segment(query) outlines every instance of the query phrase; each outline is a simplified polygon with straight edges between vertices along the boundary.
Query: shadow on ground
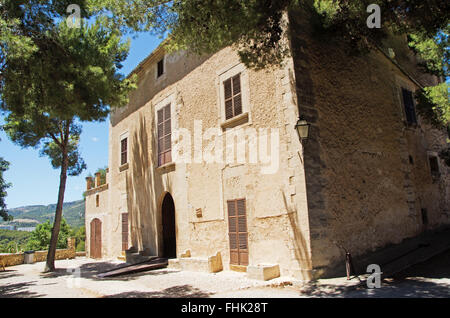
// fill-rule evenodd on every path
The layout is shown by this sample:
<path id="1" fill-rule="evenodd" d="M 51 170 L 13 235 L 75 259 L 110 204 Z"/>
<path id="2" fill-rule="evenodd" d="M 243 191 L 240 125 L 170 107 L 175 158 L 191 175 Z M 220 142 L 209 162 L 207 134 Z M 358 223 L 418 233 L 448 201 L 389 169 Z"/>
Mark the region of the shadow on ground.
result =
<path id="1" fill-rule="evenodd" d="M 24 276 L 21 274 L 16 270 L 6 270 L 1 272 L 0 273 L 0 279 L 5 279 L 13 277 Z"/>
<path id="2" fill-rule="evenodd" d="M 36 281 L 32 281 L 30 282 L 26 282 L 4 285 L 5 286 L 0 286 L 0 298 L 35 298 L 45 296 L 35 292 L 31 292 L 28 290 L 30 286 L 32 286 L 36 285 Z"/>
<path id="3" fill-rule="evenodd" d="M 40 273 L 40 278 L 52 278 L 64 276 L 71 276 L 76 275 L 76 269 L 80 270 L 79 272 L 82 278 L 86 278 L 91 280 L 100 281 L 128 281 L 136 279 L 143 275 L 160 275 L 165 274 L 171 272 L 166 270 L 152 271 L 147 271 L 106 278 L 100 278 L 96 276 L 99 274 L 108 271 L 126 266 L 121 264 L 119 265 L 115 263 L 105 262 L 93 262 L 84 264 L 79 267 L 61 267 L 57 268 L 54 272 L 46 273 Z"/>
<path id="4" fill-rule="evenodd" d="M 161 291 L 143 292 L 126 292 L 113 295 L 108 295 L 103 298 L 205 298 L 210 297 L 213 293 L 208 293 L 200 290 L 189 285 L 182 285 L 180 286 L 175 286 L 165 289 Z"/>
<path id="5" fill-rule="evenodd" d="M 433 282 L 424 281 L 419 278 L 409 279 L 400 282 L 392 280 L 383 280 L 380 289 L 368 289 L 365 282 L 353 287 L 311 283 L 307 284 L 300 289 L 301 296 L 306 297 L 310 297 L 327 298 L 331 297 L 344 298 L 446 298 L 450 297 L 450 284 L 442 283 L 438 284 Z"/>
<path id="6" fill-rule="evenodd" d="M 425 262 L 413 266 L 396 274 L 391 277 L 387 277 L 382 280 L 381 288 L 377 289 L 368 289 L 365 280 L 356 286 L 339 286 L 328 284 L 320 284 L 316 282 L 311 282 L 305 285 L 301 289 L 301 295 L 307 297 L 347 297 L 352 298 L 375 297 L 400 298 L 450 298 L 450 250 L 445 252 L 432 258 Z"/>

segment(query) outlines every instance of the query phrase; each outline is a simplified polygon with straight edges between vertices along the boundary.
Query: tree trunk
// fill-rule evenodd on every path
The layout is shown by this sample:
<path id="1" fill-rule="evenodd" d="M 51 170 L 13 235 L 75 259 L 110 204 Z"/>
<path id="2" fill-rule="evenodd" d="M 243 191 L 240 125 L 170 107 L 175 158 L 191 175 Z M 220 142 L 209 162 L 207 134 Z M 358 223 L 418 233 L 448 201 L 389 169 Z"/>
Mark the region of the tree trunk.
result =
<path id="1" fill-rule="evenodd" d="M 62 160 L 58 198 L 55 215 L 54 224 L 52 230 L 51 236 L 45 268 L 44 272 L 51 272 L 55 270 L 55 265 L 54 265 L 57 246 L 58 238 L 62 216 L 62 212 L 64 200 L 64 196 L 66 184 L 67 177 L 68 161 L 68 152 L 67 141 L 64 141 L 62 152 Z"/>

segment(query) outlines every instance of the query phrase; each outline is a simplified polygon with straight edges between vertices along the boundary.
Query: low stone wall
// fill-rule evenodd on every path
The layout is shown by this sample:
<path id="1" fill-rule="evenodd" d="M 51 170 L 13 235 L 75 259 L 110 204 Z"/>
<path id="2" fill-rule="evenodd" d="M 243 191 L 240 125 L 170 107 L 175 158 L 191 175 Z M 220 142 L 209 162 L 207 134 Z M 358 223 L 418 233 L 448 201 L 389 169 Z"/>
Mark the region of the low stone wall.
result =
<path id="1" fill-rule="evenodd" d="M 23 264 L 24 260 L 24 254 L 22 253 L 13 253 L 3 254 L 4 253 L 0 254 L 0 266 L 5 266 L 3 267 L 17 265 L 19 264 Z"/>
<path id="2" fill-rule="evenodd" d="M 10 266 L 22 264 L 24 263 L 24 253 L 9 253 L 7 254 L 0 254 L 0 267 L 3 266 L 5 267 Z M 55 255 L 55 260 L 67 259 L 71 259 L 75 258 L 76 254 L 75 247 L 75 238 L 68 238 L 68 249 L 57 249 Z M 34 256 L 34 262 L 41 262 L 46 261 L 48 251 L 35 251 Z"/>

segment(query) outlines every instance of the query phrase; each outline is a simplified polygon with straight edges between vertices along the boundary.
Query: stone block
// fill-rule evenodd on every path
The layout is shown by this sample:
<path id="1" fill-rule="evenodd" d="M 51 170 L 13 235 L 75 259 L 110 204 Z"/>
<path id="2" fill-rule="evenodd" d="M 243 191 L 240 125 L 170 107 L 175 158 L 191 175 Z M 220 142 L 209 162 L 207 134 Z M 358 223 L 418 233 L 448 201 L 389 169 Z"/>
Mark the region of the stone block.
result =
<path id="1" fill-rule="evenodd" d="M 220 252 L 219 252 L 214 256 L 212 256 L 208 258 L 208 263 L 209 271 L 210 273 L 214 273 L 219 272 L 223 270 L 223 267 L 222 260 Z"/>
<path id="2" fill-rule="evenodd" d="M 280 277 L 280 271 L 279 266 L 278 264 L 274 265 L 266 264 L 261 264 L 257 265 L 249 265 L 247 268 L 247 274 L 248 278 L 252 279 L 263 280 L 265 281 Z"/>
<path id="3" fill-rule="evenodd" d="M 180 258 L 187 258 L 191 257 L 191 253 L 190 250 L 186 250 L 185 252 L 180 255 Z"/>
<path id="4" fill-rule="evenodd" d="M 168 262 L 168 267 L 166 268 L 180 270 L 181 268 L 180 263 L 178 259 L 169 259 Z"/>
<path id="5" fill-rule="evenodd" d="M 194 258 L 190 257 L 192 258 L 180 258 L 178 259 L 180 266 L 181 270 L 187 271 L 202 272 L 209 272 L 209 268 L 208 259 L 206 258 Z"/>

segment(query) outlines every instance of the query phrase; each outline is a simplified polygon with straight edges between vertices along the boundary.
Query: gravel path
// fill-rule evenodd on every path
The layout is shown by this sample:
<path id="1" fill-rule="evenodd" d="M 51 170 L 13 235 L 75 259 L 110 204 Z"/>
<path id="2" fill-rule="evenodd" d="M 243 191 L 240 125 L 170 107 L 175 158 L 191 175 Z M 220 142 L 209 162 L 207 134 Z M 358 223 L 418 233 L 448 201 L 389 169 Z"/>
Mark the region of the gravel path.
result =
<path id="1" fill-rule="evenodd" d="M 55 261 L 58 269 L 55 273 L 42 274 L 44 263 L 26 264 L 10 267 L 4 272 L 0 272 L 0 297 L 44 297 L 61 298 L 124 297 L 128 298 L 179 297 L 262 298 L 327 297 L 450 297 L 450 250 L 422 264 L 417 265 L 391 278 L 384 279 L 381 288 L 370 290 L 356 279 L 349 281 L 344 278 L 329 279 L 306 283 L 283 277 L 266 282 L 248 279 L 245 273 L 225 271 L 214 274 L 163 269 L 111 278 L 100 279 L 95 276 L 99 273 L 111 269 L 120 264 L 120 261 L 101 261 L 84 258 Z"/>

